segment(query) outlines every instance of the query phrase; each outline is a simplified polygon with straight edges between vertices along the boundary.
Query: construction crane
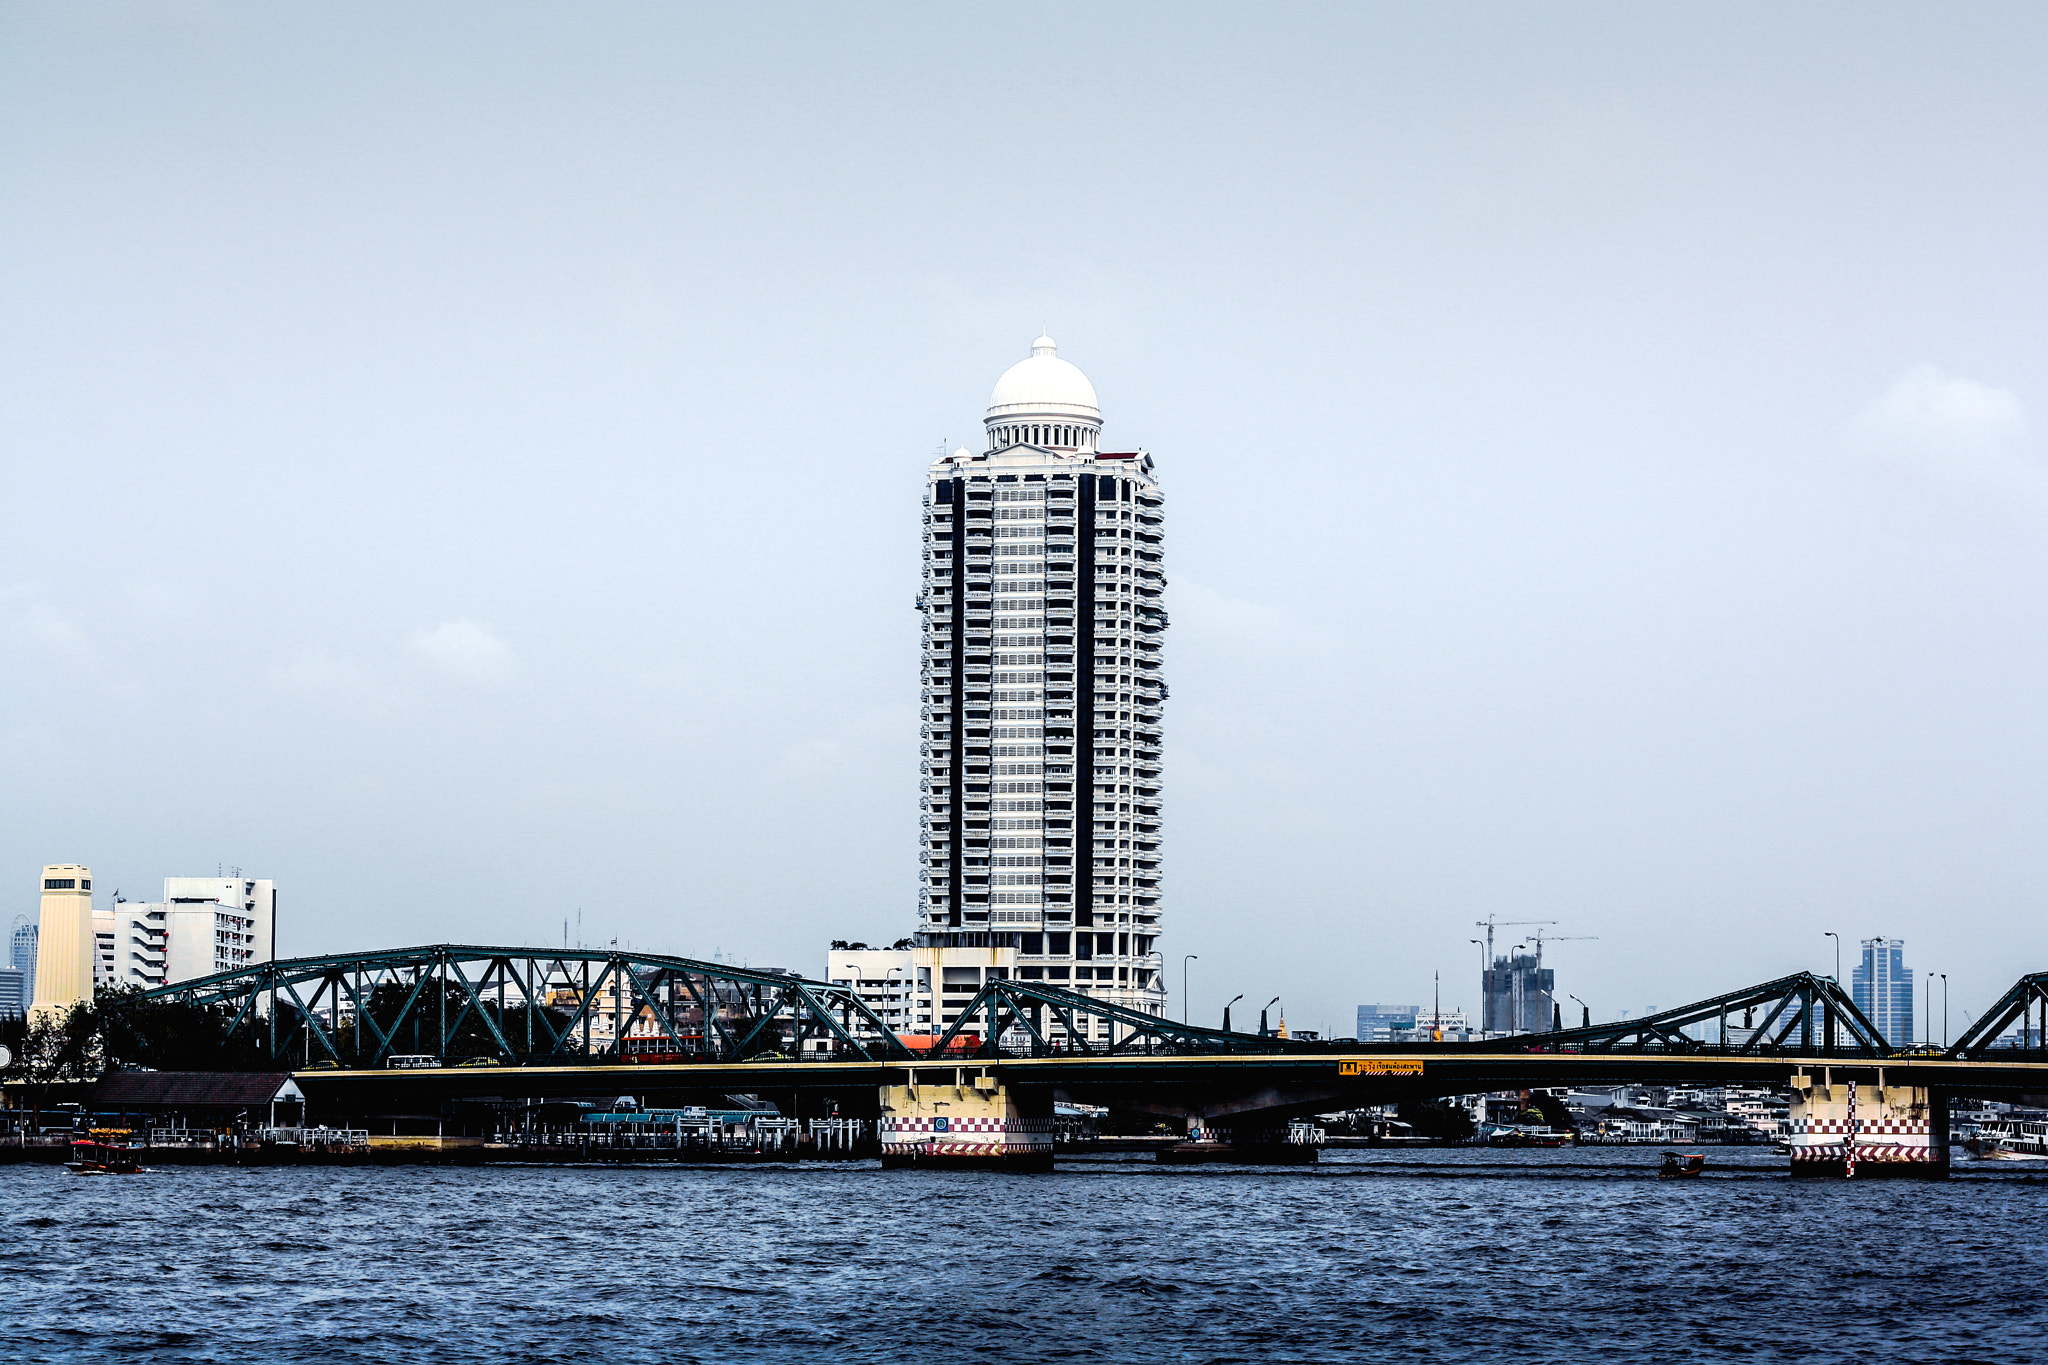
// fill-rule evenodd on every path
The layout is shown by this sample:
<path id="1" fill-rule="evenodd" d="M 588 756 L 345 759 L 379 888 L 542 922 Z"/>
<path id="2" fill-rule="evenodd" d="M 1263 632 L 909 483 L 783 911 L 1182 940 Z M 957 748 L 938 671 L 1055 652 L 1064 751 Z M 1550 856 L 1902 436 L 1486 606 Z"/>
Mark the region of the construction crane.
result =
<path id="1" fill-rule="evenodd" d="M 1494 957 L 1494 930 L 1497 924 L 1503 926 L 1522 926 L 1529 925 L 1538 926 L 1556 924 L 1558 921 L 1497 921 L 1492 917 L 1485 921 L 1475 923 L 1475 927 L 1486 929 L 1484 970 L 1491 970 Z"/>

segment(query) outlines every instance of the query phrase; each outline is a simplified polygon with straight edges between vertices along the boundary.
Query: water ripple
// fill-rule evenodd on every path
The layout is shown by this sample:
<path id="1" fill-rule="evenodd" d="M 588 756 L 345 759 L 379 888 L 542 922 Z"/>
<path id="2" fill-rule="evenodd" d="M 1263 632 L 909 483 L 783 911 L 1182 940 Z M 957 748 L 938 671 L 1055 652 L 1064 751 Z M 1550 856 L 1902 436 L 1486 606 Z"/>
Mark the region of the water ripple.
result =
<path id="1" fill-rule="evenodd" d="M 1479 1151 L 1337 1153 L 1308 1169 L 1161 1168 L 1126 1159 L 1078 1161 L 1048 1177 L 890 1172 L 859 1164 L 773 1168 L 164 1169 L 135 1180 L 82 1181 L 49 1167 L 0 1168 L 11 1239 L 0 1255 L 0 1351 L 22 1363 L 142 1356 L 163 1361 L 453 1362 L 590 1361 L 613 1365 L 775 1362 L 1133 1361 L 1176 1365 L 1279 1361 L 1698 1362 L 2028 1359 L 2044 1338 L 2048 1309 L 2029 1289 L 2048 1267 L 2048 1240 L 2039 1236 L 2048 1182 L 1965 1167 L 1947 1183 L 1792 1183 L 1768 1153 L 1729 1153 L 1700 1181 L 1655 1181 L 1654 1154 L 1613 1149 L 1522 1154 Z"/>

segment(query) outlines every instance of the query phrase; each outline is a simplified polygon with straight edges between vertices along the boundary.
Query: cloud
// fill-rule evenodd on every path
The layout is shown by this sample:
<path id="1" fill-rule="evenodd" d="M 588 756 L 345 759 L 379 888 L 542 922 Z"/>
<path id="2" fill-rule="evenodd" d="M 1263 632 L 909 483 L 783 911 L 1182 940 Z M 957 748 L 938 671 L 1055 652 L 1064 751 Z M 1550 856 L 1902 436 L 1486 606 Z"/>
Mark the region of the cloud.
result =
<path id="1" fill-rule="evenodd" d="M 508 681 L 512 672 L 512 656 L 508 644 L 485 626 L 467 620 L 444 623 L 430 630 L 416 632 L 411 639 L 411 649 L 436 673 L 447 680 L 468 686 L 494 686 Z"/>
<path id="2" fill-rule="evenodd" d="M 2042 492 L 2044 485 L 2042 470 L 2022 452 L 2029 431 L 2024 403 L 2011 391 L 1948 375 L 1934 365 L 1919 365 L 1906 373 L 1855 420 L 1853 433 L 1856 443 L 1869 454 L 1935 477 Z"/>

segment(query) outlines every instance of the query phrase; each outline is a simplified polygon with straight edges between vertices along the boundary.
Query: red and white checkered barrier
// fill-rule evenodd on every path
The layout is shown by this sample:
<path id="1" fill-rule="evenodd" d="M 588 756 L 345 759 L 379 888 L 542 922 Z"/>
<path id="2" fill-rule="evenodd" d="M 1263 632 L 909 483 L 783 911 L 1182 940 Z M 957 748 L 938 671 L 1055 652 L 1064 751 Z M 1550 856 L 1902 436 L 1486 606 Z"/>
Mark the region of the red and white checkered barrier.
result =
<path id="1" fill-rule="evenodd" d="M 962 1116 L 947 1119 L 945 1132 L 938 1131 L 934 1115 L 884 1115 L 879 1128 L 883 1154 L 891 1156 L 998 1156 L 1052 1151 L 1055 1125 L 1051 1119 L 1009 1119 L 993 1116 Z"/>
<path id="2" fill-rule="evenodd" d="M 1928 1121 L 1897 1119 L 1864 1120 L 1844 1118 L 1804 1118 L 1793 1122 L 1787 1139 L 1793 1163 L 1818 1162 L 1854 1162 L 1939 1164 L 1947 1159 L 1944 1145 L 1938 1141 Z"/>

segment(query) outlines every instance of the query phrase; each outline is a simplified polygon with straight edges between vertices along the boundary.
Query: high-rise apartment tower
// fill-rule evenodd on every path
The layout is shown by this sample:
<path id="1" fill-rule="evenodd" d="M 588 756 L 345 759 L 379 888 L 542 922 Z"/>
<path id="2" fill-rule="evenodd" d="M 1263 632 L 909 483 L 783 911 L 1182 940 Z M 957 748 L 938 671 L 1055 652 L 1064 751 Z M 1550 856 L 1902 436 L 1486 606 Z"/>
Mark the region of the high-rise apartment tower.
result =
<path id="1" fill-rule="evenodd" d="M 956 451 L 932 464 L 924 502 L 922 862 L 915 1007 L 938 1029 L 953 1021 L 983 979 L 1004 975 L 1059 984 L 1156 1014 L 1166 1000 L 1155 944 L 1160 930 L 1160 786 L 1163 606 L 1163 501 L 1148 452 L 1101 450 L 1102 416 L 1089 380 L 1043 336 L 997 383 L 988 408 L 984 452 Z"/>

